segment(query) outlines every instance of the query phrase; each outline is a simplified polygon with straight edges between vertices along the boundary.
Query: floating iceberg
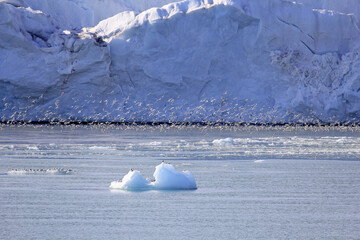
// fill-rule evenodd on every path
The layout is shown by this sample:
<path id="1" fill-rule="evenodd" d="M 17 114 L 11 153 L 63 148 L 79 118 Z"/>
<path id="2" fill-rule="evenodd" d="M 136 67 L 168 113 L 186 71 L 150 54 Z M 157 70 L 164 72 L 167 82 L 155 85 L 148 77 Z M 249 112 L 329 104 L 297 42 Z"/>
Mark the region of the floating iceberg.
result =
<path id="1" fill-rule="evenodd" d="M 231 138 L 225 138 L 223 139 L 216 139 L 212 141 L 213 145 L 218 146 L 233 146 L 234 144 L 234 140 Z"/>
<path id="2" fill-rule="evenodd" d="M 110 188 L 114 189 L 131 190 L 188 190 L 197 189 L 197 187 L 195 179 L 191 172 L 185 171 L 180 172 L 176 171 L 174 167 L 170 164 L 163 162 L 157 166 L 153 175 L 155 180 L 153 181 L 144 178 L 139 171 L 131 169 L 123 178 L 121 181 L 114 181 L 110 183 Z"/>
<path id="3" fill-rule="evenodd" d="M 255 160 L 254 163 L 260 163 L 264 162 L 264 160 Z"/>

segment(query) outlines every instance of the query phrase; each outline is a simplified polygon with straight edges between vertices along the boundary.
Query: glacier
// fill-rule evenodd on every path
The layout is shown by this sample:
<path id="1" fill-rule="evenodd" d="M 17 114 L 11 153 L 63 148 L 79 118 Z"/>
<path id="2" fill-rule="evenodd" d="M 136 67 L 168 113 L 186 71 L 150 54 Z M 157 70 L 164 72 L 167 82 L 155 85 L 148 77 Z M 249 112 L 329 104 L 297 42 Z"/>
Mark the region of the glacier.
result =
<path id="1" fill-rule="evenodd" d="M 178 2 L 169 0 L 96 0 L 92 1 L 78 0 L 0 0 L 0 122 L 213 122 L 230 123 L 234 122 L 267 123 L 360 123 L 360 19 L 360 3 L 356 0 L 339 1 L 335 0 L 292 0 L 187 0 Z"/>

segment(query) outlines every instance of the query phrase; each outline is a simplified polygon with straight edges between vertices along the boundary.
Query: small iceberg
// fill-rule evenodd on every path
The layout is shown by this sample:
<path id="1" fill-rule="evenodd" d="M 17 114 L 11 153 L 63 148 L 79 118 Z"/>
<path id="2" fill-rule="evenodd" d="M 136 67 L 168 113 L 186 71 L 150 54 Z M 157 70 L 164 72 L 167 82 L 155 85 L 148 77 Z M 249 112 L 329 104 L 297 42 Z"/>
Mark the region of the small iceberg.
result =
<path id="1" fill-rule="evenodd" d="M 234 144 L 234 140 L 231 138 L 225 138 L 223 139 L 216 139 L 212 141 L 213 145 L 218 146 L 233 146 Z"/>
<path id="2" fill-rule="evenodd" d="M 157 166 L 153 175 L 155 180 L 152 181 L 143 177 L 139 171 L 131 169 L 123 178 L 121 181 L 114 181 L 110 183 L 110 188 L 115 189 L 127 190 L 131 191 L 142 190 L 190 190 L 197 189 L 197 187 L 195 179 L 191 172 L 187 171 L 178 172 L 172 165 L 164 162 L 163 162 Z"/>
<path id="3" fill-rule="evenodd" d="M 58 168 L 51 168 L 49 169 L 13 169 L 9 171 L 8 172 L 9 175 L 15 175 L 20 174 L 18 175 L 25 174 L 48 174 L 63 175 L 72 174 L 76 172 L 70 169 Z"/>
<path id="4" fill-rule="evenodd" d="M 264 162 L 264 160 L 255 160 L 254 163 L 260 163 Z"/>

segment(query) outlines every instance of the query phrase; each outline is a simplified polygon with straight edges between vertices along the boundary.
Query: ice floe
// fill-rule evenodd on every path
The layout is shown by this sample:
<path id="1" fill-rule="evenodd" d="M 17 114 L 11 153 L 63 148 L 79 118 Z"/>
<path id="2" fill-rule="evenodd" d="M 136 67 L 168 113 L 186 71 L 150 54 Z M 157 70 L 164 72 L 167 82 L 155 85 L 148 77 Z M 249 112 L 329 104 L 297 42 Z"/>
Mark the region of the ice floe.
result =
<path id="1" fill-rule="evenodd" d="M 234 139 L 230 138 L 225 138 L 223 139 L 216 139 L 212 141 L 213 145 L 218 146 L 233 146 L 234 144 Z"/>
<path id="2" fill-rule="evenodd" d="M 260 163 L 264 162 L 264 160 L 255 160 L 254 163 Z"/>
<path id="3" fill-rule="evenodd" d="M 58 168 L 42 169 L 33 169 L 29 168 L 31 169 L 13 169 L 9 171 L 8 172 L 9 175 L 24 174 L 52 174 L 63 175 L 72 174 L 76 172 L 71 169 Z"/>

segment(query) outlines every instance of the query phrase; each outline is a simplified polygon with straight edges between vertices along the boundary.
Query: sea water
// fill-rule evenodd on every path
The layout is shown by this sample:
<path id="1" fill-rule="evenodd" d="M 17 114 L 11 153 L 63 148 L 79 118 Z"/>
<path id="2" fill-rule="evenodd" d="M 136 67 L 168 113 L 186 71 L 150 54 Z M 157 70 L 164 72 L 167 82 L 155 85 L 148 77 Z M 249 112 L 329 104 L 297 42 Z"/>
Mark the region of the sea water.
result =
<path id="1" fill-rule="evenodd" d="M 47 125 L 31 126 L 1 125 L 0 130 L 0 239 L 360 239 L 360 132 L 358 128 L 326 127 L 270 127 L 144 126 L 51 126 Z M 156 166 L 163 161 L 170 162 L 178 171 L 189 170 L 195 177 L 198 189 L 187 191 L 131 191 L 113 190 L 109 188 L 111 182 L 120 179 L 132 168 L 140 171 L 143 176 L 151 178 Z M 75 173 L 70 175 L 38 174 L 7 174 L 12 169 L 48 169 L 52 168 L 73 169 Z"/>

